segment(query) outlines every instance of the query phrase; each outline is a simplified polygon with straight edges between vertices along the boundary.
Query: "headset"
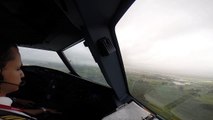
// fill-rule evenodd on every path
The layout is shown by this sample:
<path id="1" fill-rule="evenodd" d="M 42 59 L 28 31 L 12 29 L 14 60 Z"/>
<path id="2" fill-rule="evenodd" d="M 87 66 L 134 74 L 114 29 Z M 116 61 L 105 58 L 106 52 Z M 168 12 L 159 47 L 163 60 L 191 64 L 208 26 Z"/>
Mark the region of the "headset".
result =
<path id="1" fill-rule="evenodd" d="M 4 82 L 4 79 L 2 73 L 2 65 L 0 63 L 0 83 Z"/>
<path id="2" fill-rule="evenodd" d="M 3 66 L 4 65 L 0 64 L 0 84 L 3 83 L 12 85 L 16 86 L 20 86 L 18 87 L 25 85 L 25 81 L 22 80 L 20 84 L 17 84 L 4 81 L 4 76 L 3 78 L 2 71 Z"/>
<path id="3" fill-rule="evenodd" d="M 0 79 L 0 84 L 3 83 L 10 84 L 11 85 L 20 86 L 20 85 L 8 82 L 4 81 L 4 79 L 2 74 L 2 70 L 1 68 Z"/>
<path id="4" fill-rule="evenodd" d="M 3 83 L 12 85 L 21 87 L 21 86 L 25 85 L 25 81 L 22 80 L 20 84 L 17 84 L 9 82 L 4 81 L 4 79 L 2 75 L 2 72 L 0 75 L 0 84 Z"/>
<path id="5" fill-rule="evenodd" d="M 2 74 L 0 74 L 0 83 L 4 82 Z"/>
<path id="6" fill-rule="evenodd" d="M 0 85 L 2 83 L 18 86 L 23 86 L 25 83 L 25 81 L 23 81 L 19 84 L 12 83 L 8 82 L 5 81 L 3 75 L 2 76 L 2 72 L 4 65 L 4 60 L 5 62 L 4 58 L 5 60 L 5 56 L 7 60 L 6 54 L 10 54 L 8 52 L 10 51 L 6 52 L 8 48 L 9 47 L 16 46 L 16 44 L 10 43 L 11 44 L 7 44 L 3 45 L 3 43 L 0 48 L 1 48 L 0 53 L 1 57 L 0 55 Z M 3 51 L 5 52 L 2 52 Z"/>

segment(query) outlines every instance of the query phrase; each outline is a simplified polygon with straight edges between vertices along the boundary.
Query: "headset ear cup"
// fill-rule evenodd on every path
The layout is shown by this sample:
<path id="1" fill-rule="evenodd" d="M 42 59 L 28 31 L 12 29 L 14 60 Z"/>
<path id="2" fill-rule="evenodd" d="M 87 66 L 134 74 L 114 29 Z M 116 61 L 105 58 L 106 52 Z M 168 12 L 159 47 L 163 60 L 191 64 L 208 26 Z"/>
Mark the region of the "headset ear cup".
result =
<path id="1" fill-rule="evenodd" d="M 0 73 L 0 82 L 1 84 L 4 80 L 3 81 L 3 77 Z"/>
<path id="2" fill-rule="evenodd" d="M 1 84 L 4 80 L 2 73 L 2 69 L 0 69 L 0 82 Z"/>

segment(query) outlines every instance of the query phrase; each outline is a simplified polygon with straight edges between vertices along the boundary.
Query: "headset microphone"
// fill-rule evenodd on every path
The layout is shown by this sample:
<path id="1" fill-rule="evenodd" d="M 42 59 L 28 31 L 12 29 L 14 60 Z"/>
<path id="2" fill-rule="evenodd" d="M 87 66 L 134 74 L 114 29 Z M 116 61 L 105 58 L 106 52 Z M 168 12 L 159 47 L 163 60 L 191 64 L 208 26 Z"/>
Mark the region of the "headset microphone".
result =
<path id="1" fill-rule="evenodd" d="M 4 82 L 0 82 L 0 83 L 4 83 L 12 85 L 18 86 L 22 87 L 21 86 L 25 85 L 25 81 L 23 81 L 19 84 L 16 84 L 8 82 L 2 81 Z"/>
<path id="2" fill-rule="evenodd" d="M 12 85 L 19 86 L 19 84 L 16 84 L 8 82 L 2 82 L 0 83 L 4 83 Z"/>
<path id="3" fill-rule="evenodd" d="M 0 83 L 4 83 L 12 85 L 19 86 L 19 87 L 24 86 L 26 82 L 23 80 L 22 80 L 20 84 L 18 84 L 7 82 L 4 81 L 2 74 L 0 74 Z"/>
<path id="4" fill-rule="evenodd" d="M 22 80 L 20 84 L 11 83 L 9 82 L 5 82 L 3 76 L 1 72 L 2 70 L 0 72 L 1 73 L 0 76 L 0 83 L 4 83 L 12 85 L 19 86 L 19 87 L 24 86 L 26 82 L 23 80 Z"/>

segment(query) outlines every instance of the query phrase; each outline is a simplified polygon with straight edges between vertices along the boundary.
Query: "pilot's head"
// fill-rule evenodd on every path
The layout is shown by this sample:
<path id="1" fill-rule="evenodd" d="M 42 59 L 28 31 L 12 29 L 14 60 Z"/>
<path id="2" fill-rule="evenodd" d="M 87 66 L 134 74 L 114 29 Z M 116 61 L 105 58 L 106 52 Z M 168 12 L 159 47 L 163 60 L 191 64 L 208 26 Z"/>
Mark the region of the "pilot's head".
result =
<path id="1" fill-rule="evenodd" d="M 0 96 L 4 96 L 9 93 L 16 91 L 19 89 L 19 86 L 21 82 L 21 78 L 25 77 L 24 76 L 24 74 L 22 70 L 21 69 L 22 64 L 21 59 L 21 57 L 18 48 L 16 44 L 1 44 L 0 47 Z"/>

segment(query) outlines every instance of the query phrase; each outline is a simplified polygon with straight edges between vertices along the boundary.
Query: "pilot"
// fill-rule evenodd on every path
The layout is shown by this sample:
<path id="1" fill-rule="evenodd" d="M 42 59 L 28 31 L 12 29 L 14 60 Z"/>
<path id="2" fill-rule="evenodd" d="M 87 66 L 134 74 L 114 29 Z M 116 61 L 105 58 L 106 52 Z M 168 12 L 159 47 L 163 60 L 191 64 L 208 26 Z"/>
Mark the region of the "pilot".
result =
<path id="1" fill-rule="evenodd" d="M 13 107 L 11 107 L 11 106 L 13 102 L 8 96 L 7 98 L 7 94 L 14 92 L 18 90 L 22 82 L 22 80 L 21 80 L 24 76 L 24 74 L 22 70 L 21 69 L 22 64 L 21 57 L 19 50 L 16 44 L 15 44 L 9 43 L 11 44 L 0 44 L 0 109 L 5 109 L 13 111 L 16 111 L 16 113 L 24 114 L 26 113 L 30 115 L 35 115 L 40 114 L 45 112 L 49 112 L 54 113 L 55 111 L 51 109 L 48 109 L 41 107 L 41 109 L 21 109 Z"/>
<path id="2" fill-rule="evenodd" d="M 12 102 L 12 100 L 5 96 L 9 93 L 11 93 L 18 90 L 21 83 L 21 78 L 25 77 L 24 76 L 24 74 L 22 70 L 21 69 L 22 62 L 21 61 L 21 57 L 18 50 L 17 46 L 14 44 L 1 44 L 0 47 L 0 104 L 2 104 L 6 105 L 11 106 Z"/>

